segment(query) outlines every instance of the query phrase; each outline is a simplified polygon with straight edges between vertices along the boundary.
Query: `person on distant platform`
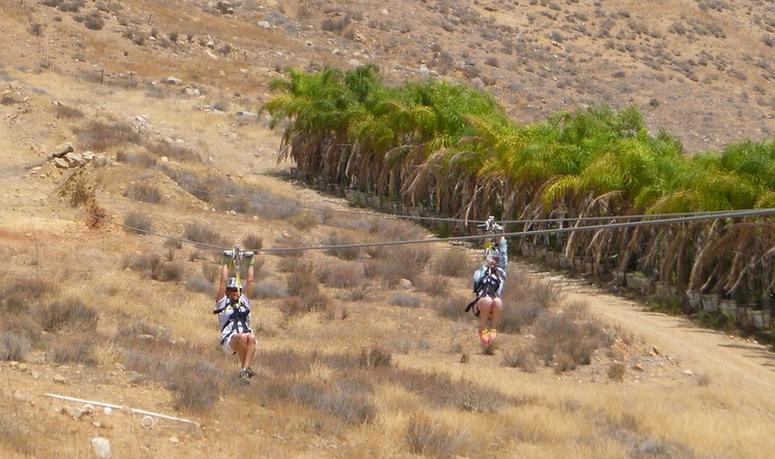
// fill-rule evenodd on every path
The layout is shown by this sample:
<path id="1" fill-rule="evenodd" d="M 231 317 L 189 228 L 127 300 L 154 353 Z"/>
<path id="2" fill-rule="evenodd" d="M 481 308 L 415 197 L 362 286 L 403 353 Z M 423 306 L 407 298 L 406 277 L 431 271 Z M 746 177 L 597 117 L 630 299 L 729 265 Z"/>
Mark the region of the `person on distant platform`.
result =
<path id="1" fill-rule="evenodd" d="M 502 236 L 498 243 L 498 247 L 487 248 L 485 252 L 485 260 L 481 267 L 476 270 L 473 276 L 473 290 L 476 294 L 476 298 L 469 307 L 473 306 L 475 314 L 479 317 L 479 337 L 482 344 L 487 347 L 497 339 L 497 328 L 499 324 L 503 307 L 501 296 L 503 291 L 508 260 L 508 243 Z"/>
<path id="2" fill-rule="evenodd" d="M 234 277 L 229 277 L 229 268 L 227 263 L 223 265 L 216 297 L 216 304 L 213 313 L 218 315 L 221 332 L 220 339 L 220 344 L 226 355 L 237 355 L 240 363 L 239 379 L 246 384 L 255 373 L 250 366 L 255 356 L 257 340 L 254 333 L 250 326 L 250 301 L 248 297 L 251 293 L 253 287 L 254 271 L 254 261 L 251 257 L 247 273 L 247 277 L 244 292 L 238 280 Z"/>

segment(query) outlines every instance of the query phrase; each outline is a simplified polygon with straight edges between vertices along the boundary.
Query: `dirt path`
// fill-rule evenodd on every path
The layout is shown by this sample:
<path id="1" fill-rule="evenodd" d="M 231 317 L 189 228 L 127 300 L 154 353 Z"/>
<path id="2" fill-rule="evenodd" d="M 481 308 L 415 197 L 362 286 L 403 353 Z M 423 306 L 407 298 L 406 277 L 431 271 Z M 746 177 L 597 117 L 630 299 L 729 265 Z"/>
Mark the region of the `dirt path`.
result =
<path id="1" fill-rule="evenodd" d="M 592 312 L 632 333 L 647 343 L 656 346 L 659 351 L 678 361 L 681 367 L 696 374 L 707 374 L 715 384 L 731 388 L 752 388 L 775 403 L 775 355 L 763 346 L 738 337 L 729 336 L 721 332 L 700 328 L 684 318 L 648 311 L 639 303 L 607 293 L 598 288 L 570 278 L 539 271 L 532 265 L 521 263 L 520 267 L 540 277 L 551 277 L 560 282 L 568 300 L 588 302 Z"/>

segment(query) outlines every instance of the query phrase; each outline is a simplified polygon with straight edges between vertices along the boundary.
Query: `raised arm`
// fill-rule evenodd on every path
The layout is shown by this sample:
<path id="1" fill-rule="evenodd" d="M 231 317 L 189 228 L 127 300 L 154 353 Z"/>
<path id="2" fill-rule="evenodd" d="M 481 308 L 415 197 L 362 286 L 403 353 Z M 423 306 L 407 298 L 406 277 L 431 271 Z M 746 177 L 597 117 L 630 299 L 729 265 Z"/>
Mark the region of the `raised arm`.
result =
<path id="1" fill-rule="evenodd" d="M 254 257 L 251 257 L 248 268 L 245 289 L 245 294 L 248 298 L 251 297 L 252 293 L 254 277 Z"/>
<path id="2" fill-rule="evenodd" d="M 216 295 L 216 301 L 220 301 L 225 295 L 226 282 L 228 278 L 228 265 L 224 263 L 222 270 Z"/>

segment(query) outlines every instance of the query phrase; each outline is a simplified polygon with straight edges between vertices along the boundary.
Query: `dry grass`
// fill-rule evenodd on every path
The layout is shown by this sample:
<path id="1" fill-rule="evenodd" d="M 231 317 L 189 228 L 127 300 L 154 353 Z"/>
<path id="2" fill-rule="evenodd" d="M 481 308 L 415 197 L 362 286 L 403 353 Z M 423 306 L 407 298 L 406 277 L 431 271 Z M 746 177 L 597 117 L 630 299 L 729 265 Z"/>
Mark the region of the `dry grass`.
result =
<path id="1" fill-rule="evenodd" d="M 139 201 L 156 204 L 163 201 L 162 194 L 159 188 L 152 184 L 144 182 L 132 184 L 124 191 L 124 196 Z"/>
<path id="2" fill-rule="evenodd" d="M 183 238 L 190 241 L 210 245 L 220 246 L 222 247 L 228 245 L 224 237 L 204 224 L 196 223 L 188 223 L 184 229 Z"/>
<path id="3" fill-rule="evenodd" d="M 391 296 L 389 302 L 391 305 L 414 308 L 419 307 L 422 303 L 420 299 L 409 294 L 403 293 L 396 293 Z"/>
<path id="4" fill-rule="evenodd" d="M 43 330 L 49 332 L 55 332 L 66 330 L 93 331 L 96 327 L 98 319 L 98 314 L 97 310 L 87 305 L 81 300 L 77 298 L 71 298 L 66 300 L 53 302 L 41 307 L 37 308 L 36 315 L 38 321 Z"/>
<path id="5" fill-rule="evenodd" d="M 525 327 L 532 325 L 538 316 L 546 309 L 557 304 L 560 298 L 560 289 L 552 282 L 536 280 L 518 272 L 512 271 L 506 281 L 503 293 L 503 301 L 504 305 L 502 314 L 501 327 L 503 331 L 516 333 Z"/>
<path id="6" fill-rule="evenodd" d="M 361 284 L 365 276 L 363 264 L 354 262 L 348 263 L 340 262 L 338 263 L 328 263 L 316 269 L 317 275 L 320 281 L 330 287 L 339 288 L 351 288 Z"/>
<path id="7" fill-rule="evenodd" d="M 123 354 L 125 367 L 144 374 L 165 384 L 174 394 L 177 407 L 202 411 L 212 408 L 217 401 L 220 394 L 225 385 L 225 377 L 224 372 L 201 358 L 201 351 L 189 349 L 166 342 L 145 340 L 127 343 Z"/>
<path id="8" fill-rule="evenodd" d="M 421 414 L 415 414 L 409 421 L 406 428 L 406 437 L 411 453 L 425 456 L 438 457 L 457 457 L 461 452 L 472 440 L 468 434 L 445 424 L 437 419 Z"/>
<path id="9" fill-rule="evenodd" d="M 626 373 L 626 367 L 623 363 L 619 362 L 613 362 L 609 364 L 607 371 L 607 375 L 609 379 L 620 382 L 624 380 L 624 377 Z"/>
<path id="10" fill-rule="evenodd" d="M 83 118 L 84 114 L 79 109 L 67 106 L 60 103 L 55 105 L 54 111 L 57 118 L 72 119 L 76 119 Z"/>
<path id="11" fill-rule="evenodd" d="M 124 145 L 128 143 L 133 143 L 138 144 L 141 140 L 140 134 L 131 126 L 127 124 L 118 122 L 112 123 L 106 123 L 99 121 L 92 121 L 86 127 L 75 129 L 79 147 L 85 150 L 92 150 L 98 152 L 104 152 L 112 147 Z"/>
<path id="12" fill-rule="evenodd" d="M 431 265 L 431 270 L 434 274 L 452 277 L 459 277 L 468 274 L 469 267 L 466 261 L 468 258 L 465 250 L 459 247 L 455 247 L 450 249 L 442 251 L 435 256 Z"/>
<path id="13" fill-rule="evenodd" d="M 326 252 L 344 260 L 355 260 L 361 256 L 361 248 L 339 248 L 337 249 L 331 249 Z M 358 242 L 348 234 L 340 233 L 332 233 L 322 243 L 326 245 L 342 245 L 353 244 Z"/>
<path id="14" fill-rule="evenodd" d="M 606 331 L 588 315 L 588 305 L 576 303 L 566 306 L 564 310 L 555 312 L 550 310 L 544 311 L 536 320 L 533 330 L 535 337 L 534 348 L 539 357 L 547 364 L 554 363 L 556 371 L 564 371 L 575 369 L 577 365 L 588 365 L 591 361 L 592 354 L 598 348 L 608 346 L 613 342 L 614 335 L 610 331 Z"/>
<path id="15" fill-rule="evenodd" d="M 249 233 L 242 240 L 242 245 L 246 250 L 251 251 L 259 250 L 263 248 L 263 238 L 253 233 Z"/>
<path id="16" fill-rule="evenodd" d="M 123 223 L 126 230 L 141 235 L 148 233 L 152 228 L 152 220 L 150 216 L 141 212 L 133 211 L 126 215 Z"/>
<path id="17" fill-rule="evenodd" d="M 31 341 L 25 336 L 11 331 L 8 331 L 0 333 L 0 360 L 7 361 L 7 360 L 20 361 L 24 361 L 31 348 Z"/>
<path id="18" fill-rule="evenodd" d="M 417 277 L 417 289 L 434 297 L 448 296 L 450 291 L 450 284 L 448 278 L 440 276 L 436 276 L 424 274 Z"/>
<path id="19" fill-rule="evenodd" d="M 93 340 L 93 335 L 89 333 L 71 335 L 58 339 L 56 345 L 52 346 L 48 353 L 48 358 L 59 364 L 74 363 L 91 365 L 95 365 L 97 362 L 95 355 L 95 344 Z"/>
<path id="20" fill-rule="evenodd" d="M 506 366 L 516 368 L 520 368 L 529 373 L 534 373 L 537 368 L 537 360 L 535 354 L 528 348 L 521 346 L 517 350 L 504 352 L 502 362 Z"/>

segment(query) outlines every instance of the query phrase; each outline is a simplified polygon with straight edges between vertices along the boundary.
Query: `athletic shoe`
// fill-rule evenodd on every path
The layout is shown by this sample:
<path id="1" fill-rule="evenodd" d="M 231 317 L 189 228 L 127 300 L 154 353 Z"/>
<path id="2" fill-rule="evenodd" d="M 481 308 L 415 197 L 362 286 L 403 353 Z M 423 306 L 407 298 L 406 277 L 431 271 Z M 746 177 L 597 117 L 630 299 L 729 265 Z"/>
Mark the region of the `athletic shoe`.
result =
<path id="1" fill-rule="evenodd" d="M 250 376 L 247 370 L 248 369 L 241 369 L 239 375 L 239 381 L 244 384 L 250 383 L 249 382 Z"/>
<path id="2" fill-rule="evenodd" d="M 486 346 L 490 344 L 489 331 L 488 329 L 480 329 L 479 331 L 479 335 L 481 343 Z"/>
<path id="3" fill-rule="evenodd" d="M 255 371 L 248 367 L 245 370 L 248 376 L 249 377 L 251 378 L 256 375 Z"/>
<path id="4" fill-rule="evenodd" d="M 489 341 L 490 343 L 494 342 L 497 338 L 497 330 L 494 328 L 493 328 L 489 330 Z"/>

